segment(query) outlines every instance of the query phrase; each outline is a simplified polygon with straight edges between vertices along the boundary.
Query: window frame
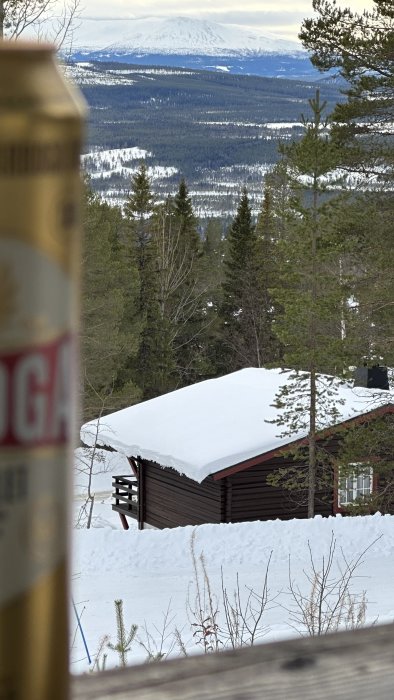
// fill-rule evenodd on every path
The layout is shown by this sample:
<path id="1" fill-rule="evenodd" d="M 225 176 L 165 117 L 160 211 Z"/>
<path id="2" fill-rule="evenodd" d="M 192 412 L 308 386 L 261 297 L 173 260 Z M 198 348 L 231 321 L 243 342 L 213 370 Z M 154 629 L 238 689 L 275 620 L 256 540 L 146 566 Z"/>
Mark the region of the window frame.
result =
<path id="1" fill-rule="evenodd" d="M 373 468 L 370 464 L 362 462 L 356 462 L 347 464 L 346 470 L 347 474 L 341 477 L 341 467 L 339 466 L 337 471 L 336 488 L 336 512 L 346 511 L 348 507 L 353 505 L 357 499 L 363 496 L 371 496 L 376 489 L 375 480 L 375 476 Z M 353 498 L 345 502 L 341 500 L 341 493 L 353 491 Z M 359 487 L 357 482 L 360 477 L 369 478 L 369 486 L 363 486 Z M 349 487 L 348 482 L 353 481 L 353 486 Z M 353 472 L 349 468 L 353 466 L 355 467 Z M 345 479 L 345 486 L 342 485 Z"/>

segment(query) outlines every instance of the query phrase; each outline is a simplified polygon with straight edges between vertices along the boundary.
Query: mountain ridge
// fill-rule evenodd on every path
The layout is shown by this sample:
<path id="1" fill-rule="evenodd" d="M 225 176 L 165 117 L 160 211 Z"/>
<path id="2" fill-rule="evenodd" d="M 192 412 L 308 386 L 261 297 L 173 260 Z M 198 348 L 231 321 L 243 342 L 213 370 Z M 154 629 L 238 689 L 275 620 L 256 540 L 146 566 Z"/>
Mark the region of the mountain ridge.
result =
<path id="1" fill-rule="evenodd" d="M 76 29 L 74 39 L 74 50 L 96 50 L 126 51 L 130 53 L 141 52 L 149 54 L 184 55 L 197 54 L 208 56 L 250 56 L 275 54 L 304 55 L 302 47 L 297 43 L 267 34 L 241 28 L 236 25 L 230 25 L 187 17 L 161 17 L 153 16 L 146 18 L 115 20 L 86 19 L 81 21 L 81 25 Z"/>

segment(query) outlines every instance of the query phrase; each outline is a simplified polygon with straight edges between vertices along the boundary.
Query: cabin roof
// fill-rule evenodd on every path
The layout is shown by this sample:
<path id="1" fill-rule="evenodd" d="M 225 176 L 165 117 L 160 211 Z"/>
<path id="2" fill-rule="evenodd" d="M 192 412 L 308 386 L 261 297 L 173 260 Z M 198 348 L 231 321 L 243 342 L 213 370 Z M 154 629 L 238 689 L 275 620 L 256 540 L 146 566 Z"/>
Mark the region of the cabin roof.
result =
<path id="1" fill-rule="evenodd" d="M 284 434 L 285 428 L 269 421 L 276 420 L 283 412 L 273 406 L 277 393 L 284 384 L 289 385 L 294 372 L 279 369 L 247 368 L 216 379 L 201 382 L 115 412 L 100 419 L 98 437 L 98 444 L 109 446 L 129 457 L 139 457 L 157 462 L 164 467 L 170 467 L 198 482 L 210 475 L 247 462 L 260 455 L 273 452 L 290 443 L 305 438 L 308 431 L 307 427 Z M 392 408 L 390 392 L 381 390 L 361 388 L 327 375 L 318 375 L 318 387 L 326 396 L 329 391 L 335 391 L 337 416 L 333 417 L 328 413 L 318 426 L 322 430 L 358 417 L 382 407 Z M 97 421 L 90 421 L 81 428 L 81 440 L 90 446 L 95 442 Z M 300 391 L 296 398 L 290 396 L 288 402 L 304 402 Z"/>

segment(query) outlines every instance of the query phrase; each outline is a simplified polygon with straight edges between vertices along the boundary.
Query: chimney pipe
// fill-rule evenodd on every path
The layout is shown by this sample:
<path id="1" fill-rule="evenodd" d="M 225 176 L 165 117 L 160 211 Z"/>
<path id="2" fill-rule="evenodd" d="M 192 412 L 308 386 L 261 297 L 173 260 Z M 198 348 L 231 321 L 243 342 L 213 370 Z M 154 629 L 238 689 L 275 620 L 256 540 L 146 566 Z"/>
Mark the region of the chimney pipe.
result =
<path id="1" fill-rule="evenodd" d="M 363 366 L 356 369 L 354 377 L 354 387 L 361 387 L 385 390 L 389 390 L 388 373 L 387 367 L 377 365 L 373 365 L 372 367 Z"/>

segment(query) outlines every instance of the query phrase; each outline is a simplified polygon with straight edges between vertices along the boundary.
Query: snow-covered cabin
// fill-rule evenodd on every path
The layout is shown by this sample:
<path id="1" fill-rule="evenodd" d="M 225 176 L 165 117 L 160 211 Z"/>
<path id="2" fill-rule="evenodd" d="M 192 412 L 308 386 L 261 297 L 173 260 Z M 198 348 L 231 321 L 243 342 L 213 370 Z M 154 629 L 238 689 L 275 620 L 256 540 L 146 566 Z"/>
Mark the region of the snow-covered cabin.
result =
<path id="1" fill-rule="evenodd" d="M 98 443 L 124 454 L 130 463 L 130 474 L 114 477 L 115 501 L 113 507 L 120 514 L 124 527 L 128 528 L 126 516 L 137 518 L 141 529 L 145 524 L 160 528 L 207 523 L 222 523 L 282 518 L 307 517 L 306 504 L 295 503 L 288 491 L 267 484 L 267 475 L 281 467 L 298 465 L 288 453 L 289 447 L 302 443 L 307 437 L 307 427 L 283 436 L 284 429 L 276 423 L 281 411 L 273 405 L 282 385 L 289 386 L 294 373 L 278 369 L 248 368 L 214 379 L 201 382 L 116 412 L 101 418 L 98 428 L 96 420 L 85 424 L 81 430 L 81 440 L 91 446 L 98 436 Z M 378 416 L 394 412 L 390 391 L 360 387 L 321 374 L 318 385 L 334 391 L 337 415 L 319 424 L 320 437 L 334 452 L 338 443 L 338 432 L 356 422 L 368 422 Z M 326 493 L 316 493 L 316 513 L 327 516 L 341 509 L 333 475 L 332 486 Z M 372 488 L 373 480 L 366 477 L 366 482 L 360 488 Z M 287 400 L 294 403 L 303 401 L 301 394 Z"/>

